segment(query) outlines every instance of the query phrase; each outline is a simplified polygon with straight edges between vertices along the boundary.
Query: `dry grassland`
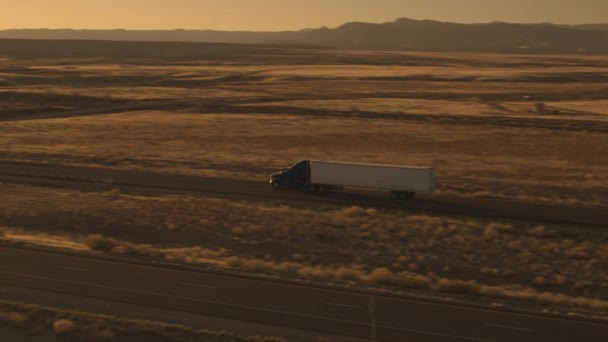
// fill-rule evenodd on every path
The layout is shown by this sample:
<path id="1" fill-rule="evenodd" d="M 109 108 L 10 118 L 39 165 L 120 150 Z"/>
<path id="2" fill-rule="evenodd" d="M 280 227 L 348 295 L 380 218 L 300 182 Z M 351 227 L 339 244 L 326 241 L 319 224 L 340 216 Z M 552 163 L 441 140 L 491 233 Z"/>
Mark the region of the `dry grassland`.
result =
<path id="1" fill-rule="evenodd" d="M 302 159 L 325 159 L 383 163 L 431 165 L 437 169 L 437 195 L 487 197 L 551 203 L 608 207 L 608 59 L 604 56 L 528 56 L 299 50 L 242 52 L 237 45 L 227 55 L 208 50 L 209 59 L 108 57 L 102 58 L 0 58 L 0 159 L 100 166 L 124 169 L 243 178 L 266 182 L 268 174 Z M 361 208 L 317 207 L 223 200 L 184 196 L 140 196 L 113 191 L 100 193 L 0 184 L 0 235 L 2 240 L 71 249 L 83 252 L 158 259 L 354 286 L 379 287 L 389 291 L 442 295 L 492 303 L 608 317 L 608 233 L 587 227 L 487 220 L 459 217 L 420 215 Z"/>
<path id="2" fill-rule="evenodd" d="M 608 205 L 608 159 L 598 157 L 608 154 L 608 135 L 600 133 L 562 132 L 558 133 L 544 129 L 527 129 L 523 135 L 519 130 L 494 127 L 474 130 L 467 126 L 358 118 L 352 118 L 227 114 L 204 114 L 163 112 L 129 113 L 89 117 L 8 122 L 0 125 L 0 143 L 12 152 L 3 154 L 11 158 L 77 164 L 90 164 L 123 168 L 253 179 L 265 181 L 268 174 L 302 159 L 343 160 L 435 166 L 438 171 L 437 194 L 476 197 L 491 197 L 570 204 Z"/>
<path id="3" fill-rule="evenodd" d="M 602 317 L 608 310 L 608 234 L 594 228 L 474 219 L 442 216 L 415 215 L 399 212 L 360 208 L 320 207 L 316 208 L 181 196 L 147 196 L 123 194 L 117 191 L 95 193 L 6 185 L 0 190 L 15 195 L 3 198 L 5 204 L 0 211 L 3 240 L 70 249 L 85 252 L 93 251 L 133 257 L 151 258 L 266 274 L 273 276 L 385 288 L 394 291 L 419 291 L 454 296 L 478 296 L 478 300 L 530 306 L 547 310 L 572 310 Z M 51 208 L 46 203 L 57 203 Z"/>
<path id="4" fill-rule="evenodd" d="M 608 206 L 608 195 L 608 151 L 608 60 L 604 57 L 397 53 L 291 50 L 273 57 L 260 55 L 251 60 L 227 56 L 225 62 L 199 60 L 51 59 L 24 60 L 10 59 L 0 60 L 0 158 L 7 159 L 94 165 L 263 180 L 271 172 L 304 158 L 433 165 L 438 171 L 438 193 L 444 195 L 503 198 L 568 204 Z M 537 103 L 545 104 L 540 112 Z"/>

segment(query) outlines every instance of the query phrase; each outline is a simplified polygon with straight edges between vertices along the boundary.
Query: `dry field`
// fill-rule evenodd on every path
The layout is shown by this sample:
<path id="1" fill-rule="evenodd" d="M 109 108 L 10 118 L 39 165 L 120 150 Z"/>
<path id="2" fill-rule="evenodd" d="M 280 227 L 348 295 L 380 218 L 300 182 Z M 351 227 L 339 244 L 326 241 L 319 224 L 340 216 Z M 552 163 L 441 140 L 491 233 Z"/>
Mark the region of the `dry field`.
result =
<path id="1" fill-rule="evenodd" d="M 438 171 L 437 194 L 476 197 L 492 197 L 568 204 L 608 206 L 608 159 L 598 157 L 607 154 L 608 137 L 605 133 L 555 132 L 544 129 L 527 129 L 524 135 L 518 130 L 492 127 L 476 130 L 468 126 L 361 118 L 309 117 L 293 115 L 199 114 L 150 111 L 99 116 L 21 121 L 0 123 L 0 140 L 11 152 L 3 154 L 7 158 L 77 164 L 90 164 L 124 168 L 228 177 L 237 177 L 266 181 L 269 174 L 302 159 L 354 160 L 371 162 L 422 165 L 433 165 Z"/>
<path id="2" fill-rule="evenodd" d="M 490 303 L 566 313 L 571 312 L 595 316 L 606 316 L 608 312 L 608 233 L 598 228 L 474 219 L 461 217 L 415 215 L 387 210 L 323 206 L 317 207 L 211 199 L 202 197 L 124 194 L 115 190 L 101 193 L 12 185 L 4 185 L 0 189 L 4 204 L 0 210 L 1 239 L 5 241 L 69 249 L 86 253 L 108 253 L 130 258 L 163 259 L 168 261 L 231 269 L 285 278 L 337 283 L 350 286 L 371 286 L 398 292 L 430 294 Z"/>
<path id="3" fill-rule="evenodd" d="M 608 156 L 608 60 L 603 57 L 578 57 L 369 53 L 302 50 L 299 54 L 257 56 L 251 60 L 234 57 L 225 63 L 198 60 L 58 59 L 3 59 L 0 64 L 0 158 L 153 170 L 168 172 L 265 179 L 270 172 L 304 158 L 433 165 L 438 171 L 438 194 L 475 197 L 491 197 L 581 205 L 608 206 Z"/>
<path id="4" fill-rule="evenodd" d="M 608 57 L 526 56 L 289 50 L 261 50 L 250 56 L 236 49 L 226 54 L 205 58 L 104 58 L 0 56 L 0 159 L 100 166 L 126 169 L 253 179 L 265 182 L 269 173 L 303 159 L 326 159 L 435 166 L 438 196 L 489 197 L 537 202 L 608 207 Z M 377 287 L 396 292 L 427 294 L 549 311 L 608 317 L 608 233 L 598 228 L 487 220 L 460 217 L 413 215 L 399 211 L 222 200 L 199 197 L 126 194 L 117 191 L 86 192 L 0 183 L 0 238 L 5 241 L 135 257 L 158 259 L 351 286 Z"/>

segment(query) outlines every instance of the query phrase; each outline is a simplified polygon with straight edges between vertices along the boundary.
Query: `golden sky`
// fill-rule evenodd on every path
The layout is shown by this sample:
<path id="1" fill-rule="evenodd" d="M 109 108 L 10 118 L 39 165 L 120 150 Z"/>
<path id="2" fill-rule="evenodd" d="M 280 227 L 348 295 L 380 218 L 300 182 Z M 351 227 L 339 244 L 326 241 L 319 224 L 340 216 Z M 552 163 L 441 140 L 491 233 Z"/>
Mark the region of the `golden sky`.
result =
<path id="1" fill-rule="evenodd" d="M 484 22 L 495 21 L 526 22 L 587 23 L 608 22 L 608 0 L 0 0 L 0 29 L 15 28 L 85 28 L 166 29 L 184 28 L 189 29 L 249 30 L 281 30 L 311 28 L 326 26 L 333 27 L 351 21 L 384 22 L 403 17 L 461 22 Z"/>

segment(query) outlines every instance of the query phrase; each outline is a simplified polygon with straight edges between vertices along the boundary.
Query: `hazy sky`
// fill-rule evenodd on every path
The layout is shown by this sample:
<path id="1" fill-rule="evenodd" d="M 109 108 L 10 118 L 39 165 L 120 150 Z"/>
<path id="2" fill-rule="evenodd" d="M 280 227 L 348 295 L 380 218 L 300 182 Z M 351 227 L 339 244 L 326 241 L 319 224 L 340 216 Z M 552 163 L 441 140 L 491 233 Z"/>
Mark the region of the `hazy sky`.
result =
<path id="1" fill-rule="evenodd" d="M 386 22 L 401 17 L 461 22 L 485 22 L 494 21 L 531 22 L 582 23 L 608 22 L 608 0 L 0 0 L 0 29 L 9 28 L 114 28 L 137 29 L 171 29 L 176 28 L 197 29 L 248 30 L 280 30 L 336 26 L 351 21 Z"/>

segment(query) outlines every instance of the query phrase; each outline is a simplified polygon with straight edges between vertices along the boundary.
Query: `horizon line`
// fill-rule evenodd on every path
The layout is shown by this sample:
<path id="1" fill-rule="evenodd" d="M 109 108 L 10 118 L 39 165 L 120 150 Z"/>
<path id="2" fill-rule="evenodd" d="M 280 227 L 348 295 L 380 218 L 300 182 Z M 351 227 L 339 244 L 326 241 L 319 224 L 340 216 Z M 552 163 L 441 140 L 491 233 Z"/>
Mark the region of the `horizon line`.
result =
<path id="1" fill-rule="evenodd" d="M 371 24 L 387 24 L 396 22 L 400 20 L 423 21 L 429 21 L 443 23 L 465 25 L 485 25 L 503 23 L 503 24 L 526 25 L 544 25 L 567 26 L 573 27 L 587 25 L 608 25 L 608 22 L 598 22 L 570 23 L 566 24 L 553 22 L 521 22 L 497 20 L 482 22 L 467 22 L 445 21 L 430 19 L 417 19 L 405 17 L 401 17 L 390 21 L 381 21 L 377 22 L 369 21 L 351 21 L 335 26 L 308 27 L 297 29 L 269 30 L 235 30 L 207 28 L 80 28 L 60 27 L 54 28 L 44 27 L 0 28 L 0 31 L 23 30 L 47 30 L 51 31 L 56 30 L 87 31 L 205 31 L 238 32 L 252 32 L 256 33 L 281 32 L 296 32 L 308 30 L 312 30 L 325 28 L 334 29 L 341 27 L 348 24 L 358 23 Z"/>

